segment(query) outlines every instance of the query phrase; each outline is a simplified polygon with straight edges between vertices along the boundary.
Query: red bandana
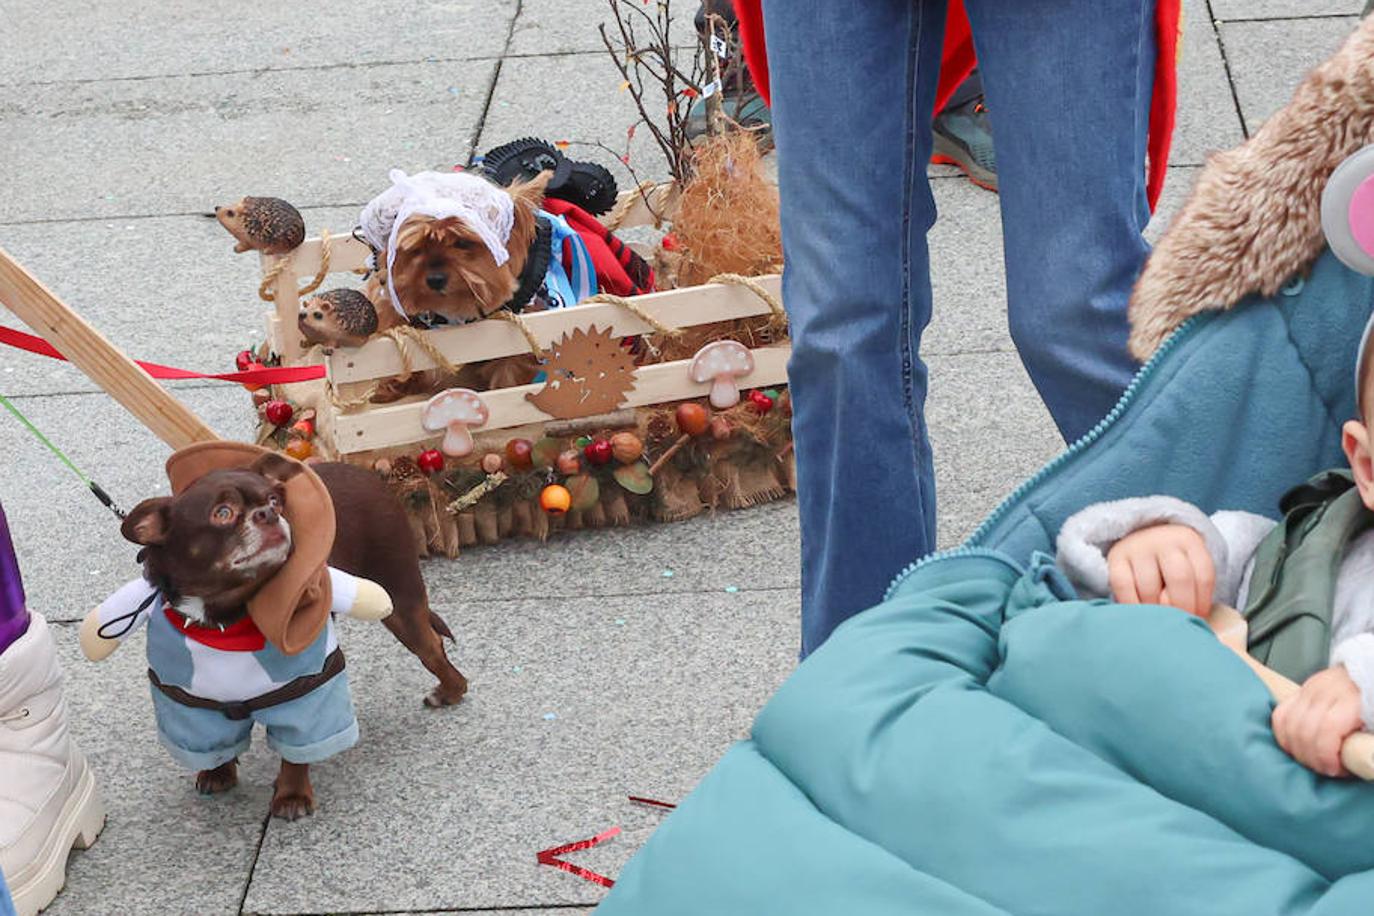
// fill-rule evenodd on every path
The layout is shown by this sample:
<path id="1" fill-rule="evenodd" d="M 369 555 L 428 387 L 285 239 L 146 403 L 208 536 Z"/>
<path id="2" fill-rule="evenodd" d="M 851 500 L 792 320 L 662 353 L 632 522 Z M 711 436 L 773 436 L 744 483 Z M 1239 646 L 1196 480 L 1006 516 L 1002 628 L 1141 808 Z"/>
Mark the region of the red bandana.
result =
<path id="1" fill-rule="evenodd" d="M 266 639 L 248 615 L 226 627 L 205 626 L 195 622 L 168 606 L 163 611 L 175 629 L 190 639 L 216 650 L 239 652 L 256 652 L 266 647 Z"/>

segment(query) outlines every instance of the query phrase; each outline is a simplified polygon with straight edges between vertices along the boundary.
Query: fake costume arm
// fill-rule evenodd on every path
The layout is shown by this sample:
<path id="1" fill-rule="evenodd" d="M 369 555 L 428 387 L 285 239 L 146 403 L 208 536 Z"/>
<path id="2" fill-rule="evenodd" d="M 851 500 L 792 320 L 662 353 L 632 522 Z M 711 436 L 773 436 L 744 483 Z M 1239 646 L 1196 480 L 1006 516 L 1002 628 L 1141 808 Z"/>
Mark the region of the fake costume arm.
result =
<path id="1" fill-rule="evenodd" d="M 1070 517 L 1061 529 L 1057 542 L 1057 562 L 1082 596 L 1092 598 L 1111 596 L 1106 556 L 1115 543 L 1134 531 L 1159 524 L 1180 524 L 1192 528 L 1202 536 L 1216 569 L 1215 600 L 1235 605 L 1244 598 L 1242 584 L 1249 571 L 1251 558 L 1258 544 L 1275 524 L 1272 520 L 1246 512 L 1224 511 L 1209 517 L 1191 503 L 1168 496 L 1148 496 L 1091 505 Z"/>
<path id="2" fill-rule="evenodd" d="M 345 615 L 364 620 L 379 620 L 388 616 L 393 610 L 391 598 L 383 588 L 374 582 L 351 575 L 329 566 L 332 595 L 331 613 Z"/>
<path id="3" fill-rule="evenodd" d="M 152 611 L 161 606 L 153 586 L 141 577 L 126 584 L 114 593 L 86 616 L 79 631 L 79 641 L 84 655 L 91 661 L 100 661 L 112 654 L 128 634 L 147 621 Z"/>

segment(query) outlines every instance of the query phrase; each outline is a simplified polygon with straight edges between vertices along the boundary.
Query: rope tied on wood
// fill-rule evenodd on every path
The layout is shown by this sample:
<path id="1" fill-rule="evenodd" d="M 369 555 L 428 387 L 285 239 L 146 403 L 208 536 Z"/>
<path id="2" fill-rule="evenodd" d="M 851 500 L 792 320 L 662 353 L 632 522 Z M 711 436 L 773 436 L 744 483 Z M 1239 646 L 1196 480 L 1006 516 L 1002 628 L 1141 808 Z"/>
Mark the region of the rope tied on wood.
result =
<path id="1" fill-rule="evenodd" d="M 735 285 L 745 288 L 751 291 L 767 305 L 771 314 L 770 325 L 774 330 L 785 331 L 788 325 L 788 317 L 780 300 L 755 279 L 738 274 L 730 273 L 723 273 L 712 276 L 708 282 Z"/>
<path id="2" fill-rule="evenodd" d="M 298 296 L 305 296 L 319 288 L 322 284 L 330 269 L 332 246 L 331 233 L 325 228 L 320 235 L 321 252 L 320 265 L 313 279 L 298 291 Z M 292 255 L 286 255 L 278 258 L 264 273 L 258 293 L 262 300 L 271 302 L 275 300 L 275 284 L 292 259 Z"/>
<path id="3" fill-rule="evenodd" d="M 401 384 L 407 381 L 417 372 L 416 365 L 417 361 L 412 346 L 421 351 L 438 367 L 448 374 L 457 375 L 464 367 L 453 363 L 419 330 L 406 324 L 380 332 L 377 336 L 390 339 L 396 348 L 404 370 L 393 379 Z M 339 410 L 344 411 L 369 405 L 381 386 L 382 382 L 374 382 L 359 396 L 352 398 L 342 398 L 331 382 L 328 393 L 331 403 Z"/>

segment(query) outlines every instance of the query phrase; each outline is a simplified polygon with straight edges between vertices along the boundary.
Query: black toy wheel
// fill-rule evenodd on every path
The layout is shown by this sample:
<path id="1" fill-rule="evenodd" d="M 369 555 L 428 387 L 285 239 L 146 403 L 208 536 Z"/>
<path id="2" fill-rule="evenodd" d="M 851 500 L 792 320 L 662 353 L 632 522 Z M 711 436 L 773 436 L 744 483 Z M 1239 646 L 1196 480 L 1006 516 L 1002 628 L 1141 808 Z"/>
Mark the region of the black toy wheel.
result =
<path id="1" fill-rule="evenodd" d="M 600 215 L 610 211 L 615 205 L 618 194 L 617 184 L 609 170 L 594 162 L 572 162 L 571 174 L 566 184 L 550 191 L 550 195 L 575 204 L 594 215 Z"/>
<path id="2" fill-rule="evenodd" d="M 566 184 L 573 170 L 573 165 L 558 149 L 548 142 L 534 138 L 522 138 L 496 147 L 483 156 L 482 169 L 488 177 L 502 186 L 509 186 L 518 181 L 526 181 L 537 177 L 542 171 L 553 171 L 548 187 L 550 191 Z"/>

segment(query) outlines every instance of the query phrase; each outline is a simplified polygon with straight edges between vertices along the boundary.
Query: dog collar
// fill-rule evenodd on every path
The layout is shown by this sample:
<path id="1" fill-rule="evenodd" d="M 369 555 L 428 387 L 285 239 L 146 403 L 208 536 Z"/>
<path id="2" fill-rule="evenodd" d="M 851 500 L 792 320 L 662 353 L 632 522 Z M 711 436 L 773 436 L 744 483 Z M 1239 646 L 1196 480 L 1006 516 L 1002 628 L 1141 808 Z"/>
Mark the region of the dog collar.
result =
<path id="1" fill-rule="evenodd" d="M 495 313 L 503 310 L 518 314 L 528 305 L 543 286 L 552 256 L 552 224 L 546 216 L 539 214 L 536 218 L 536 231 L 528 251 L 525 265 L 519 277 L 519 284 L 516 290 L 506 302 L 489 312 L 480 313 L 480 320 L 488 318 Z M 454 321 L 432 311 L 409 317 L 409 324 L 417 329 L 426 330 L 439 326 L 467 323 Z"/>
<path id="2" fill-rule="evenodd" d="M 536 219 L 536 229 L 516 291 L 497 311 L 505 310 L 515 313 L 521 312 L 532 300 L 543 284 L 552 256 L 552 225 L 548 218 L 539 214 Z"/>

